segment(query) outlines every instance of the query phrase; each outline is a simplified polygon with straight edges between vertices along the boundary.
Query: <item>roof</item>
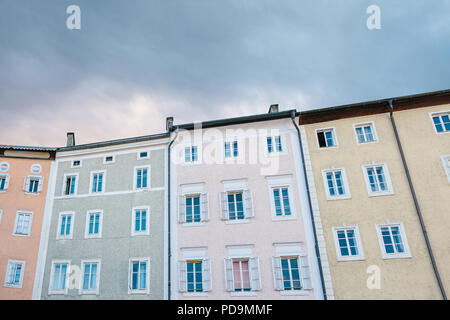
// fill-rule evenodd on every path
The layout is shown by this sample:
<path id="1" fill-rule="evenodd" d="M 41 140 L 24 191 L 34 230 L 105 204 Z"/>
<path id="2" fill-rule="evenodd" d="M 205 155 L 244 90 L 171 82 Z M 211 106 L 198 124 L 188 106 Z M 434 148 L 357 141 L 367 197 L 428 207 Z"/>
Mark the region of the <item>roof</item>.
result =
<path id="1" fill-rule="evenodd" d="M 53 152 L 57 150 L 57 148 L 53 147 L 45 147 L 29 146 L 9 145 L 0 145 L 0 150 L 11 150 L 30 151 L 50 152 Z"/>

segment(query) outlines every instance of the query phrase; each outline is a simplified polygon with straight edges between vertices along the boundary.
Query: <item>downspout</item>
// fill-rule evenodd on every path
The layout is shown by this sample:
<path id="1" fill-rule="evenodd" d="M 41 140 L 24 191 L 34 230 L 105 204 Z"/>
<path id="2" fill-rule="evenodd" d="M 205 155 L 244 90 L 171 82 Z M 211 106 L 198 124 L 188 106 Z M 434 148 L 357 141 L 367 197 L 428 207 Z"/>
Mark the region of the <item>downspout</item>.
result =
<path id="1" fill-rule="evenodd" d="M 292 111 L 290 115 L 298 136 L 299 145 L 301 157 L 304 176 L 305 181 L 306 185 L 310 215 L 313 227 L 313 233 L 315 245 L 315 250 L 318 263 L 319 270 L 324 300 L 327 300 L 327 297 L 323 272 L 318 243 L 317 235 L 316 231 L 311 198 L 309 184 L 306 171 L 305 159 L 304 156 L 301 135 L 300 130 L 295 120 L 295 111 Z"/>
<path id="2" fill-rule="evenodd" d="M 168 188 L 167 192 L 168 196 L 168 232 L 168 300 L 171 300 L 171 177 L 170 173 L 171 163 L 171 147 L 173 143 L 176 139 L 178 135 L 178 128 L 176 128 L 175 133 L 175 137 L 170 142 L 168 145 L 168 164 L 167 162 L 168 170 Z M 168 128 L 169 136 L 170 138 L 170 133 L 173 129 L 173 127 L 169 127 L 171 128 Z"/>
<path id="3" fill-rule="evenodd" d="M 413 185 L 412 181 L 406 161 L 405 157 L 400 140 L 393 115 L 393 107 L 392 100 L 393 99 L 389 100 L 390 116 L 391 123 L 394 131 L 397 144 L 402 159 L 403 165 L 407 178 L 409 185 L 410 190 L 413 198 L 416 210 L 418 216 L 429 254 L 434 271 L 441 293 L 444 300 L 448 300 L 447 299 L 446 293 L 440 277 L 436 262 L 433 253 L 431 246 L 426 229 L 422 216 L 420 208 Z"/>

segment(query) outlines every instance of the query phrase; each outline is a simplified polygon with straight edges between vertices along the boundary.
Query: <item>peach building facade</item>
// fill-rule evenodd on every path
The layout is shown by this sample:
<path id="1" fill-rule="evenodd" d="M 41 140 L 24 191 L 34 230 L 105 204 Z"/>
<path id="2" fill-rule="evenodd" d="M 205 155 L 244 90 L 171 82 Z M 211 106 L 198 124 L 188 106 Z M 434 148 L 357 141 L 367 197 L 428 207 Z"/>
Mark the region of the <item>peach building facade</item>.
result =
<path id="1" fill-rule="evenodd" d="M 172 299 L 324 299 L 324 287 L 327 287 L 328 299 L 333 299 L 331 284 L 327 276 L 323 277 L 319 268 L 303 170 L 300 159 L 298 134 L 295 128 L 295 112 L 292 120 L 289 112 L 280 113 L 276 111 L 266 115 L 205 122 L 201 124 L 174 126 L 172 132 L 170 179 L 170 236 L 171 260 L 169 285 Z M 327 271 L 326 260 L 321 262 Z"/>
<path id="2" fill-rule="evenodd" d="M 9 299 L 32 299 L 33 288 L 35 283 L 36 268 L 47 195 L 47 189 L 50 178 L 50 173 L 56 149 L 31 147 L 0 146 L 0 239 L 1 243 L 0 250 L 0 300 Z"/>

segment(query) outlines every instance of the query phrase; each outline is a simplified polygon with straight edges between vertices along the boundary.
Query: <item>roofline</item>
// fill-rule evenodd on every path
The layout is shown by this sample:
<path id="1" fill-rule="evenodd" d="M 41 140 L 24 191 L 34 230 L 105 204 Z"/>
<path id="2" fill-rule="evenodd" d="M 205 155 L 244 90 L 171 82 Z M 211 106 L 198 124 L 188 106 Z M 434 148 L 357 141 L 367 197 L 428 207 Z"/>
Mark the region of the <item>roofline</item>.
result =
<path id="1" fill-rule="evenodd" d="M 0 150 L 10 150 L 29 151 L 48 152 L 56 151 L 57 148 L 53 147 L 47 147 L 29 146 L 9 145 L 0 145 Z"/>
<path id="2" fill-rule="evenodd" d="M 450 89 L 404 96 L 402 96 L 369 101 L 343 105 L 309 110 L 295 113 L 300 118 L 299 120 L 300 124 L 307 124 L 341 119 L 374 114 L 390 112 L 389 101 L 393 101 L 393 111 L 399 111 L 442 104 L 450 103 Z"/>
<path id="3" fill-rule="evenodd" d="M 198 127 L 197 125 L 201 124 L 201 128 L 209 128 L 223 126 L 262 121 L 274 120 L 286 118 L 290 117 L 293 111 L 295 114 L 296 110 L 294 109 L 285 111 L 277 112 L 261 114 L 246 116 L 229 118 L 192 123 L 182 124 L 173 126 L 171 130 L 178 129 L 192 130 Z"/>

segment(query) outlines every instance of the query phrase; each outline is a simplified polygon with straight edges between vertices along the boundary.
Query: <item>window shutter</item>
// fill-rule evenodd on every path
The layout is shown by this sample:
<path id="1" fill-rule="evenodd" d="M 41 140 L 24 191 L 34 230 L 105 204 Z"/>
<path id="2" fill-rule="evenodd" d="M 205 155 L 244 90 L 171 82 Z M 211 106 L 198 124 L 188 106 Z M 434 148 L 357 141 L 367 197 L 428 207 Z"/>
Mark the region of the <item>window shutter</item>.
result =
<path id="1" fill-rule="evenodd" d="M 229 216 L 228 205 L 227 197 L 227 193 L 225 192 L 221 192 L 219 196 L 220 197 L 219 202 L 220 200 L 220 209 L 221 219 L 224 220 L 228 220 Z"/>
<path id="2" fill-rule="evenodd" d="M 250 190 L 245 190 L 243 191 L 244 201 L 244 210 L 245 218 L 249 218 L 254 217 L 254 215 L 252 203 L 252 195 Z"/>
<path id="3" fill-rule="evenodd" d="M 186 209 L 185 196 L 179 196 L 179 223 L 185 223 L 186 221 Z"/>
<path id="4" fill-rule="evenodd" d="M 201 212 L 200 213 L 201 217 L 201 221 L 205 221 L 209 220 L 208 200 L 208 196 L 206 193 L 202 193 L 200 196 L 200 200 L 201 208 L 200 207 Z"/>
<path id="5" fill-rule="evenodd" d="M 212 284 L 211 283 L 211 265 L 210 260 L 206 259 L 205 258 L 202 262 L 202 269 L 203 287 L 203 291 L 211 291 Z"/>
<path id="6" fill-rule="evenodd" d="M 301 275 L 303 284 L 302 289 L 309 290 L 313 289 L 312 288 L 312 282 L 310 269 L 307 256 L 301 256 L 299 257 L 300 261 Z"/>
<path id="7" fill-rule="evenodd" d="M 272 257 L 272 264 L 274 280 L 274 284 L 275 290 L 276 290 L 280 291 L 284 289 L 283 286 L 282 270 L 281 265 L 281 258 L 279 257 Z"/>
<path id="8" fill-rule="evenodd" d="M 261 282 L 259 268 L 259 258 L 250 258 L 249 261 L 250 274 L 251 284 L 251 290 L 253 291 L 257 291 L 261 290 Z"/>
<path id="9" fill-rule="evenodd" d="M 7 190 L 8 189 L 9 181 L 10 178 L 9 175 L 6 175 L 5 177 L 5 181 L 4 190 Z"/>
<path id="10" fill-rule="evenodd" d="M 186 262 L 184 261 L 180 261 L 178 262 L 179 278 L 179 291 L 182 292 L 187 292 L 187 275 Z"/>
<path id="11" fill-rule="evenodd" d="M 26 192 L 28 192 L 30 183 L 30 181 L 29 177 L 25 177 L 24 181 L 23 190 Z"/>
<path id="12" fill-rule="evenodd" d="M 39 178 L 38 188 L 37 192 L 41 192 L 42 191 L 43 179 L 44 178 Z"/>
<path id="13" fill-rule="evenodd" d="M 232 259 L 224 259 L 225 273 L 226 291 L 234 291 L 233 269 L 232 260 Z"/>

